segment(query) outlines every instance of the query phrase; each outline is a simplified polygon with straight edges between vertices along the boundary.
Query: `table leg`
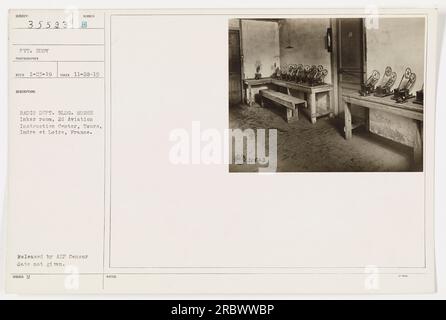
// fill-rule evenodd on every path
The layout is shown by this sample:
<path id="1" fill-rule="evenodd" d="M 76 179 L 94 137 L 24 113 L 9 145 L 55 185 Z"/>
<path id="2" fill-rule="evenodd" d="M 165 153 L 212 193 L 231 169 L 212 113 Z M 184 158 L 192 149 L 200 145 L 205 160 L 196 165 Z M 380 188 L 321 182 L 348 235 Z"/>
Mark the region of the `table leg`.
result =
<path id="1" fill-rule="evenodd" d="M 351 108 L 351 104 L 346 102 L 344 102 L 344 108 L 345 124 L 344 128 L 345 134 L 345 139 L 347 139 L 347 140 L 352 138 L 352 125 Z"/>
<path id="2" fill-rule="evenodd" d="M 415 168 L 420 169 L 418 168 L 422 169 L 423 161 L 423 146 L 422 135 L 423 125 L 422 121 L 414 120 L 416 124 L 416 127 L 414 141 L 414 160 Z"/>
<path id="3" fill-rule="evenodd" d="M 252 97 L 252 88 L 250 84 L 248 84 L 248 104 L 251 108 L 253 104 Z"/>
<path id="4" fill-rule="evenodd" d="M 311 117 L 311 121 L 314 125 L 316 122 L 317 115 L 316 106 L 316 97 L 315 93 L 310 93 L 309 96 L 308 103 L 310 110 Z"/>
<path id="5" fill-rule="evenodd" d="M 368 133 L 370 130 L 370 110 L 368 107 L 367 110 L 365 112 L 365 128 Z"/>
<path id="6" fill-rule="evenodd" d="M 332 118 L 334 117 L 334 96 L 333 89 L 330 89 L 328 93 L 329 97 L 328 108 L 329 112 L 330 110 L 329 117 Z"/>

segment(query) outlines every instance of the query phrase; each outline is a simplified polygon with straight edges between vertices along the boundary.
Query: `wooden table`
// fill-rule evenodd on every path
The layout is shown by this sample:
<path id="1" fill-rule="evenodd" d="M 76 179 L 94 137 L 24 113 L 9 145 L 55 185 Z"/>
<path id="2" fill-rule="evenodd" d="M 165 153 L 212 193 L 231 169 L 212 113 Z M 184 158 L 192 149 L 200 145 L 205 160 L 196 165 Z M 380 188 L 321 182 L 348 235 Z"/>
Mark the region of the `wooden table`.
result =
<path id="1" fill-rule="evenodd" d="M 289 95 L 291 96 L 290 89 L 305 93 L 305 100 L 307 101 L 307 105 L 310 110 L 309 116 L 313 124 L 316 123 L 317 118 L 327 115 L 333 116 L 333 86 L 330 84 L 326 84 L 314 86 L 311 86 L 294 82 L 281 80 L 277 79 L 267 78 L 260 79 L 249 79 L 243 80 L 247 88 L 247 92 L 246 96 L 248 105 L 252 106 L 254 102 L 254 98 L 252 94 L 252 87 L 262 85 L 272 84 L 277 86 L 286 88 Z M 322 110 L 317 108 L 316 101 L 316 95 L 320 93 L 328 93 L 329 97 L 328 105 L 326 110 Z"/>
<path id="2" fill-rule="evenodd" d="M 414 151 L 414 161 L 416 166 L 419 167 L 422 165 L 423 153 L 423 145 L 422 138 L 423 126 L 424 106 L 413 103 L 413 98 L 404 103 L 398 103 L 390 98 L 392 96 L 384 97 L 376 97 L 372 95 L 363 97 L 357 92 L 346 92 L 342 95 L 344 103 L 345 125 L 344 130 L 346 139 L 352 139 L 352 130 L 362 124 L 352 124 L 352 118 L 351 111 L 352 105 L 354 105 L 390 113 L 411 119 L 416 123 L 416 129 L 414 135 L 414 143 L 413 147 Z M 365 123 L 366 129 L 369 130 L 369 120 L 367 116 Z"/>
<path id="3" fill-rule="evenodd" d="M 260 79 L 246 79 L 245 78 L 244 83 L 246 87 L 246 102 L 249 106 L 253 105 L 255 101 L 254 97 L 252 93 L 252 87 L 256 86 L 260 86 L 270 84 L 272 80 L 272 78 L 262 78 Z"/>

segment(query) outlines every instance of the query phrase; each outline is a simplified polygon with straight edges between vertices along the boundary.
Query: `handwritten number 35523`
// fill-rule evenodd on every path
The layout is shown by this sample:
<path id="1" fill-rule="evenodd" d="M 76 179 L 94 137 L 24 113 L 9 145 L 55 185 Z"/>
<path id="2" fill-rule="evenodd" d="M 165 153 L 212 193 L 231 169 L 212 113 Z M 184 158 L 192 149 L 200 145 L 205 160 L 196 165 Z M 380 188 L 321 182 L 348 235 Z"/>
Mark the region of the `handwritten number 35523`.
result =
<path id="1" fill-rule="evenodd" d="M 29 22 L 28 20 L 28 28 L 31 29 L 59 29 L 63 28 L 64 29 L 68 27 L 68 23 L 65 21 L 60 21 L 62 22 L 57 21 L 53 23 L 49 21 L 43 22 L 45 21 L 34 21 L 30 20 Z"/>

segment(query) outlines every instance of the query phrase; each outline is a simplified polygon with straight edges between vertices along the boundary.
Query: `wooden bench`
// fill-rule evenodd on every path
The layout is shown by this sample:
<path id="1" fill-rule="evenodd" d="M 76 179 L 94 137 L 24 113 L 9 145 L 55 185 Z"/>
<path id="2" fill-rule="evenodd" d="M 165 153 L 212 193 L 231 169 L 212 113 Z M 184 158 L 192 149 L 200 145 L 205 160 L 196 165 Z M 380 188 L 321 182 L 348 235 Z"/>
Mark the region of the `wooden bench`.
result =
<path id="1" fill-rule="evenodd" d="M 265 90 L 260 90 L 261 102 L 262 107 L 264 107 L 264 99 L 267 99 L 284 106 L 287 108 L 286 119 L 288 123 L 293 117 L 297 120 L 298 118 L 298 110 L 297 106 L 302 103 L 306 108 L 307 103 L 305 100 L 297 98 L 293 96 L 283 93 L 268 89 L 263 89 Z"/>

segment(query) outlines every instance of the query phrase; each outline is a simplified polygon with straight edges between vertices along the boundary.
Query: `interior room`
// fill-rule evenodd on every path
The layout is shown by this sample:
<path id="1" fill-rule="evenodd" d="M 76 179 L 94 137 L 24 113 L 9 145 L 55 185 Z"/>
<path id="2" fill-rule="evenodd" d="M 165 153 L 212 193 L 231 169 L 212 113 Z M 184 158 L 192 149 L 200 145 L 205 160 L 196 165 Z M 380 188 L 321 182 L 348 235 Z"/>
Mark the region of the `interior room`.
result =
<path id="1" fill-rule="evenodd" d="M 390 172 L 423 171 L 423 127 L 425 63 L 425 17 L 386 17 L 369 20 L 364 18 L 247 19 L 229 19 L 229 128 L 234 129 L 277 129 L 277 172 Z M 261 164 L 244 163 L 229 164 L 229 172 L 256 172 Z"/>

